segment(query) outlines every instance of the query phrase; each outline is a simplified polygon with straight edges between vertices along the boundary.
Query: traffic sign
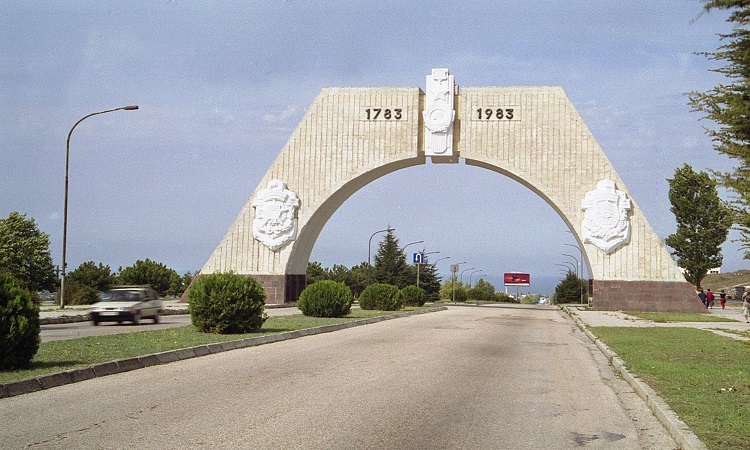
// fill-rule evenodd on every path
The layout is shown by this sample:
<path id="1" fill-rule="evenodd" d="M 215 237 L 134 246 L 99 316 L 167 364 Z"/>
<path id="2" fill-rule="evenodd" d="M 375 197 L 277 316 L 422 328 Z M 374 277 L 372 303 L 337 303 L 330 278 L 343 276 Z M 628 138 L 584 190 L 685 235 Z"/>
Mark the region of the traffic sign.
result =
<path id="1" fill-rule="evenodd" d="M 423 264 L 424 262 L 424 254 L 420 252 L 421 253 L 414 253 L 413 256 L 413 263 L 416 264 Z"/>

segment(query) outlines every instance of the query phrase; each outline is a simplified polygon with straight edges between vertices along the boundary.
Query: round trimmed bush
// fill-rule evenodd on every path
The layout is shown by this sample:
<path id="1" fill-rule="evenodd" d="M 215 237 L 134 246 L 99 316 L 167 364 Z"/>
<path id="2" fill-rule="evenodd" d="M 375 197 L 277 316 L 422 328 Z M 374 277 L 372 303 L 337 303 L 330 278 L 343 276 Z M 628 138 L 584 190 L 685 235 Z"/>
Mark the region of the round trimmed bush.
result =
<path id="1" fill-rule="evenodd" d="M 32 359 L 39 349 L 40 335 L 39 311 L 30 294 L 19 287 L 18 283 L 13 277 L 6 273 L 0 272 L 0 370 L 9 370 L 25 368 L 29 367 Z"/>
<path id="2" fill-rule="evenodd" d="M 423 306 L 426 301 L 426 295 L 425 290 L 421 288 L 414 285 L 410 285 L 401 289 L 400 293 L 402 300 L 402 304 L 410 306 Z"/>
<path id="3" fill-rule="evenodd" d="M 306 287 L 301 294 L 297 302 L 297 306 L 305 316 L 322 317 L 342 317 L 348 315 L 350 311 L 353 298 L 351 291 L 347 285 L 343 283 L 330 280 L 323 280 L 314 283 Z"/>
<path id="4" fill-rule="evenodd" d="M 403 305 L 401 300 L 400 291 L 396 286 L 381 283 L 377 283 L 371 285 L 364 289 L 359 298 L 359 302 L 360 308 L 370 310 L 394 311 L 401 309 Z"/>
<path id="5" fill-rule="evenodd" d="M 201 331 L 220 334 L 240 334 L 258 331 L 268 317 L 264 312 L 266 296 L 265 290 L 253 277 L 238 275 L 230 272 L 201 275 L 194 280 L 188 292 L 188 300 L 192 323 Z"/>

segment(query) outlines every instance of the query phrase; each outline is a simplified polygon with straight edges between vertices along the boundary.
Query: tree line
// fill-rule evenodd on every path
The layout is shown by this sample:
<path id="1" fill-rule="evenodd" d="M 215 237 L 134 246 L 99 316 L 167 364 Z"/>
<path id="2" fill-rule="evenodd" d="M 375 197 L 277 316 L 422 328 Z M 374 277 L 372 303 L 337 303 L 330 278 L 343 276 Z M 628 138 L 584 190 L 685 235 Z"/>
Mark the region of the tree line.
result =
<path id="1" fill-rule="evenodd" d="M 319 261 L 309 262 L 306 274 L 308 286 L 320 280 L 331 280 L 344 283 L 349 287 L 355 297 L 358 297 L 369 284 L 379 283 L 392 285 L 401 289 L 410 285 L 417 285 L 425 291 L 427 301 L 433 301 L 438 299 L 441 285 L 441 279 L 434 264 L 430 264 L 425 256 L 425 263 L 419 265 L 419 279 L 417 283 L 417 266 L 408 264 L 403 250 L 400 246 L 398 238 L 390 230 L 378 245 L 378 250 L 374 258 L 374 264 L 366 262 L 348 268 L 342 265 L 336 264 L 331 268 L 324 268 Z"/>
<path id="2" fill-rule="evenodd" d="M 369 284 L 379 283 L 395 286 L 400 289 L 410 286 L 417 286 L 425 291 L 425 301 L 436 301 L 442 298 L 462 302 L 468 300 L 503 302 L 515 302 L 514 298 L 504 293 L 496 292 L 492 284 L 481 278 L 472 286 L 453 279 L 443 281 L 437 272 L 435 265 L 430 263 L 425 254 L 425 264 L 413 265 L 407 263 L 406 255 L 393 231 L 389 231 L 380 243 L 372 265 L 366 262 L 348 268 L 337 263 L 330 268 L 323 267 L 318 261 L 309 262 L 306 274 L 308 286 L 324 279 L 343 283 L 349 288 L 356 299 Z"/>
<path id="3" fill-rule="evenodd" d="M 0 271 L 13 277 L 21 288 L 31 293 L 35 300 L 39 291 L 56 291 L 59 281 L 58 273 L 51 256 L 49 235 L 39 230 L 34 219 L 12 211 L 6 219 L 0 219 Z M 89 304 L 98 300 L 98 293 L 119 284 L 138 285 L 149 285 L 162 295 L 181 295 L 193 279 L 193 275 L 189 272 L 181 276 L 173 269 L 147 258 L 125 268 L 119 267 L 115 273 L 108 265 L 91 261 L 85 262 L 66 276 L 66 298 L 69 304 Z"/>

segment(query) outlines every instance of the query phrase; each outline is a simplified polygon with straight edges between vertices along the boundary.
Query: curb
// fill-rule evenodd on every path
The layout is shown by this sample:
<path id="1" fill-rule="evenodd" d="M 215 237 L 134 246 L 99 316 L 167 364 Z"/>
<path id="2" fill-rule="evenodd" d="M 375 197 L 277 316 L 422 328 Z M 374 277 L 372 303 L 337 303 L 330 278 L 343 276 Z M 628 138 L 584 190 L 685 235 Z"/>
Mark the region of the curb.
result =
<path id="1" fill-rule="evenodd" d="M 616 373 L 620 375 L 634 390 L 675 440 L 682 450 L 692 449 L 699 450 L 708 449 L 705 445 L 656 393 L 652 388 L 627 371 L 624 361 L 613 351 L 594 335 L 583 321 L 571 312 L 569 308 L 565 306 L 561 308 L 574 322 L 577 326 L 596 346 L 605 356 Z"/>
<path id="2" fill-rule="evenodd" d="M 303 337 L 326 333 L 403 317 L 447 310 L 447 307 L 435 307 L 426 310 L 412 311 L 390 315 L 357 320 L 354 321 L 250 338 L 203 345 L 125 359 L 112 361 L 23 380 L 0 384 L 0 399 L 29 393 L 99 377 L 140 369 L 148 367 L 236 349 L 251 347 Z"/>

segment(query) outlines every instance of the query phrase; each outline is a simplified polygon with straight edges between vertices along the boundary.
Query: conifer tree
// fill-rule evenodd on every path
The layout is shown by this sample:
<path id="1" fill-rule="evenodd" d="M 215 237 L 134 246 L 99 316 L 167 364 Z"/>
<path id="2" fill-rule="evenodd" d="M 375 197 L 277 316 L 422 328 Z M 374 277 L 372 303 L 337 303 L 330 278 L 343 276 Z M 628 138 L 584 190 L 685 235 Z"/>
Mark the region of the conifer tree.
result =
<path id="1" fill-rule="evenodd" d="M 724 63 L 724 66 L 714 70 L 728 77 L 728 83 L 718 85 L 706 92 L 693 92 L 689 94 L 690 104 L 694 111 L 702 113 L 704 118 L 715 122 L 718 126 L 713 129 L 707 129 L 707 133 L 713 140 L 715 150 L 725 154 L 736 161 L 737 165 L 732 172 L 722 173 L 714 173 L 721 185 L 729 189 L 734 195 L 730 202 L 736 228 L 740 233 L 745 259 L 750 259 L 750 202 L 750 122 L 748 118 L 750 114 L 750 4 L 745 0 L 705 0 L 705 11 L 717 9 L 730 11 L 727 21 L 733 24 L 733 32 L 719 36 L 725 43 L 719 46 L 718 51 L 701 53 L 710 59 Z"/>
<path id="2" fill-rule="evenodd" d="M 393 285 L 402 288 L 410 284 L 414 284 L 417 280 L 409 281 L 409 269 L 407 265 L 405 256 L 399 245 L 399 241 L 395 236 L 392 231 L 388 231 L 384 238 L 380 243 L 378 252 L 375 256 L 375 262 L 373 268 L 375 282 Z"/>
<path id="3" fill-rule="evenodd" d="M 568 271 L 565 279 L 563 280 L 556 286 L 554 295 L 556 303 L 560 304 L 567 303 L 580 303 L 582 300 L 586 301 L 588 297 L 585 288 L 586 280 L 580 280 L 573 271 Z M 583 299 L 581 297 L 583 294 Z"/>
<path id="4" fill-rule="evenodd" d="M 434 264 L 427 263 L 420 265 L 419 280 L 419 287 L 425 290 L 427 301 L 434 301 L 439 300 L 440 296 L 439 294 L 441 286 L 441 279 Z"/>

